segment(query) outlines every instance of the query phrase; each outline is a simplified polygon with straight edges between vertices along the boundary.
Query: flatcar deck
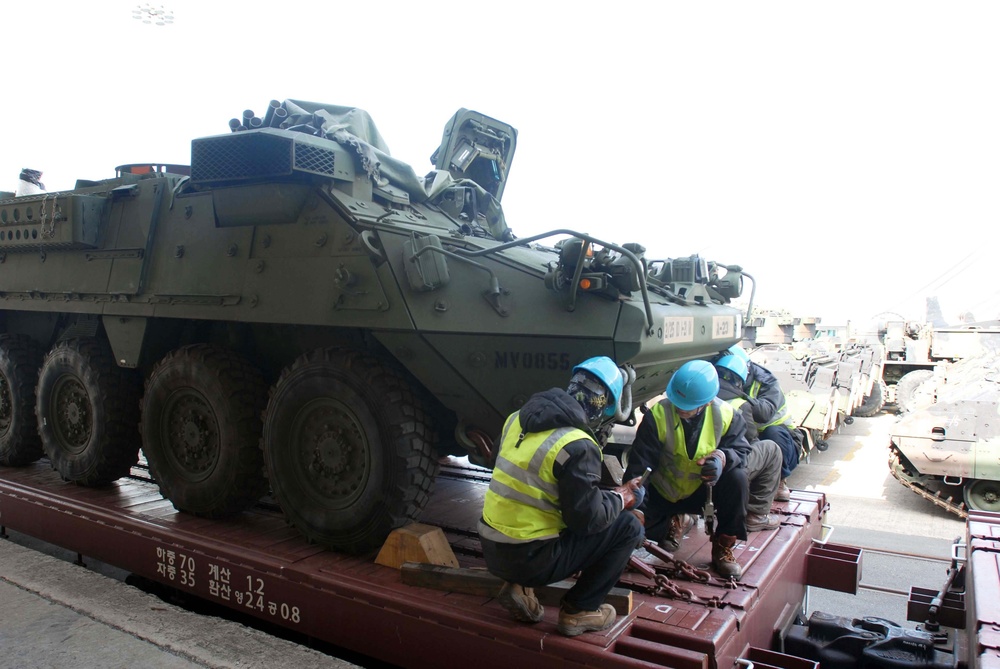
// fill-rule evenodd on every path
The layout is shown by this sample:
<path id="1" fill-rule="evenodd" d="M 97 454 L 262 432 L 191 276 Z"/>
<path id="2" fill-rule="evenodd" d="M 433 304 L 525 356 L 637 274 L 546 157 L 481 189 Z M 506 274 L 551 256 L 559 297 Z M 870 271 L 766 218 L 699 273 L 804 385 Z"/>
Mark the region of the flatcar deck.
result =
<path id="1" fill-rule="evenodd" d="M 777 531 L 751 534 L 735 551 L 745 576 L 734 588 L 716 579 L 707 584 L 677 580 L 677 584 L 692 595 L 689 602 L 655 595 L 647 577 L 627 570 L 619 585 L 635 589 L 632 611 L 605 632 L 566 638 L 556 632 L 557 607 L 547 607 L 544 620 L 535 626 L 512 622 L 494 598 L 434 590 L 403 584 L 399 570 L 375 564 L 373 557 L 346 556 L 309 544 L 274 510 L 255 509 L 228 520 L 210 520 L 177 512 L 152 483 L 129 479 L 98 490 L 63 482 L 44 462 L 25 468 L 0 468 L 0 526 L 7 527 L 299 632 L 401 667 L 511 667 L 663 667 L 712 669 L 731 666 L 736 659 L 755 655 L 748 648 L 771 649 L 799 611 L 805 591 L 808 548 L 821 535 L 825 501 L 823 494 L 795 491 L 791 502 L 776 505 L 784 522 Z M 474 480 L 444 474 L 437 479 L 434 496 L 421 522 L 443 527 L 462 567 L 483 567 L 474 528 L 482 506 L 486 475 Z M 674 556 L 700 569 L 709 565 L 711 546 L 703 532 L 692 532 Z M 801 668 L 805 660 L 757 652 L 757 664 Z"/>

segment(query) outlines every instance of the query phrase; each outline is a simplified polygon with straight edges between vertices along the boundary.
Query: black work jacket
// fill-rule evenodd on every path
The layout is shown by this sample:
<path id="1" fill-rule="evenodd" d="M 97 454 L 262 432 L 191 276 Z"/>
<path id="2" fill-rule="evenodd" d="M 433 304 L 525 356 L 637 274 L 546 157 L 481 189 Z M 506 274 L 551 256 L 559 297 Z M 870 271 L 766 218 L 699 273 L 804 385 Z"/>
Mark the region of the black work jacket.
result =
<path id="1" fill-rule="evenodd" d="M 561 513 L 568 530 L 579 534 L 594 534 L 607 529 L 622 512 L 622 500 L 618 495 L 600 489 L 603 456 L 596 439 L 578 439 L 565 445 L 562 451 L 569 456 L 563 463 L 554 462 L 553 473 L 557 480 Z M 563 427 L 577 428 L 592 435 L 582 408 L 576 400 L 562 389 L 554 388 L 534 394 L 528 399 L 519 411 L 519 419 L 525 433 L 541 432 Z"/>

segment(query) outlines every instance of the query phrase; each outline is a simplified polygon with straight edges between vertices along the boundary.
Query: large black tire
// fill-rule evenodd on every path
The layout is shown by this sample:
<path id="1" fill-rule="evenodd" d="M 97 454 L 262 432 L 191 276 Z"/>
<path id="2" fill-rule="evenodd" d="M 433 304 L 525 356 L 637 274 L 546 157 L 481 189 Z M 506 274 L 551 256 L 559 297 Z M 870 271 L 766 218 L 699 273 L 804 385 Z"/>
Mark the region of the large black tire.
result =
<path id="1" fill-rule="evenodd" d="M 302 356 L 283 373 L 271 393 L 264 421 L 263 448 L 272 491 L 289 520 L 311 541 L 333 549 L 358 554 L 368 553 L 380 547 L 391 530 L 417 518 L 428 501 L 438 463 L 431 450 L 435 435 L 430 416 L 414 387 L 400 370 L 368 354 L 343 349 L 323 349 Z"/>
<path id="2" fill-rule="evenodd" d="M 853 415 L 859 417 L 873 417 L 881 411 L 885 404 L 885 399 L 887 392 L 885 382 L 880 379 L 874 383 L 870 394 L 865 397 L 861 405 L 852 412 Z"/>
<path id="3" fill-rule="evenodd" d="M 246 509 L 267 492 L 263 457 L 260 449 L 261 417 L 266 401 L 267 388 L 260 371 L 236 353 L 210 345 L 197 344 L 179 349 L 169 354 L 157 364 L 146 383 L 142 404 L 141 423 L 143 449 L 161 493 L 179 510 L 208 517 L 224 517 Z"/>
<path id="4" fill-rule="evenodd" d="M 902 376 L 896 386 L 895 394 L 897 407 L 904 412 L 911 412 L 928 406 L 933 403 L 933 395 L 929 396 L 920 388 L 925 382 L 933 378 L 934 374 L 932 370 L 921 369 L 909 372 Z"/>
<path id="5" fill-rule="evenodd" d="M 968 480 L 964 489 L 964 500 L 969 510 L 996 512 L 1000 511 L 1000 481 L 981 479 L 976 480 Z"/>
<path id="6" fill-rule="evenodd" d="M 137 436 L 139 379 L 134 371 L 118 368 L 106 343 L 93 339 L 74 339 L 61 342 L 46 356 L 39 375 L 36 411 L 43 448 L 53 467 L 66 480 L 89 486 L 105 485 L 126 475 L 138 460 L 139 442 Z"/>
<path id="7" fill-rule="evenodd" d="M 0 339 L 0 465 L 11 466 L 23 466 L 34 462 L 42 457 L 43 451 L 35 414 L 35 390 L 43 357 L 42 347 L 28 337 L 20 335 L 2 335 Z"/>

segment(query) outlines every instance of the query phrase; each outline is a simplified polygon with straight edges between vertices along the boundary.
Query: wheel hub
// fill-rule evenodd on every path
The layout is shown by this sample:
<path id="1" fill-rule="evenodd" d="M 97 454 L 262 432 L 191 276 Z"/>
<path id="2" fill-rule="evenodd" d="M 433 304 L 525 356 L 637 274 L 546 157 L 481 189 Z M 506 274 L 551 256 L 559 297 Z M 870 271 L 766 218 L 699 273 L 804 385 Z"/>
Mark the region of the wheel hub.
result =
<path id="1" fill-rule="evenodd" d="M 354 449 L 342 429 L 327 425 L 325 431 L 315 437 L 316 446 L 313 453 L 314 457 L 312 467 L 321 476 L 328 478 L 336 479 L 349 470 Z"/>
<path id="2" fill-rule="evenodd" d="M 306 410 L 297 430 L 298 437 L 294 442 L 300 444 L 302 460 L 310 484 L 326 498 L 344 498 L 357 494 L 368 474 L 368 465 L 366 460 L 367 442 L 364 432 L 352 413 L 343 408 L 324 401 L 322 406 L 316 406 Z"/>
<path id="3" fill-rule="evenodd" d="M 972 510 L 989 511 L 993 512 L 1000 511 L 1000 482 L 986 479 L 974 481 L 968 484 L 965 490 L 965 498 L 966 506 Z"/>
<path id="4" fill-rule="evenodd" d="M 219 446 L 218 431 L 214 414 L 209 404 L 198 394 L 190 392 L 177 397 L 166 410 L 167 418 L 165 422 L 167 451 L 181 470 L 191 477 L 198 478 L 213 469 L 219 456 Z"/>
<path id="5" fill-rule="evenodd" d="M 54 393 L 54 410 L 55 428 L 63 444 L 71 451 L 78 452 L 84 448 L 91 438 L 91 406 L 89 398 L 85 389 L 78 379 L 74 377 L 64 377 L 58 384 Z"/>

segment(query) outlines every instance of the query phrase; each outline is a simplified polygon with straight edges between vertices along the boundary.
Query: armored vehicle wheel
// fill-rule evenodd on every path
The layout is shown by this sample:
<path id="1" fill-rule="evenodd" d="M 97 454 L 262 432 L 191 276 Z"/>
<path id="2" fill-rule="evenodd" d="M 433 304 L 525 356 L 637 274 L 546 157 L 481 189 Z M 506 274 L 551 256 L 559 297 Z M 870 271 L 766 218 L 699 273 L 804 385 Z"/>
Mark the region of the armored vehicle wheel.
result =
<path id="1" fill-rule="evenodd" d="M 107 345 L 94 339 L 74 339 L 59 343 L 45 358 L 39 376 L 36 405 L 39 431 L 44 451 L 54 468 L 66 480 L 93 486 L 107 484 L 127 474 L 138 458 L 138 404 L 135 400 L 138 389 L 138 380 L 134 372 L 117 367 Z"/>
<path id="2" fill-rule="evenodd" d="M 931 370 L 922 369 L 909 372 L 901 377 L 896 386 L 896 404 L 903 412 L 910 412 L 930 406 L 933 402 L 933 388 L 926 387 L 922 388 L 925 382 L 932 378 L 935 373 Z"/>
<path id="3" fill-rule="evenodd" d="M 0 465 L 19 466 L 30 464 L 42 457 L 43 452 L 35 415 L 35 390 L 43 356 L 42 348 L 30 338 L 18 335 L 2 335 L 0 339 Z"/>
<path id="4" fill-rule="evenodd" d="M 871 393 L 865 397 L 861 405 L 853 411 L 853 416 L 864 417 L 870 417 L 874 416 L 880 412 L 884 406 L 886 394 L 886 387 L 884 382 L 880 378 L 872 387 Z"/>
<path id="5" fill-rule="evenodd" d="M 266 400 L 266 385 L 259 371 L 239 355 L 219 347 L 199 344 L 179 349 L 169 354 L 155 366 L 147 382 L 142 403 L 141 425 L 143 449 L 161 493 L 179 510 L 210 517 L 218 517 L 239 512 L 251 505 L 267 491 L 263 458 L 260 448 L 261 416 Z"/>
<path id="6" fill-rule="evenodd" d="M 980 479 L 968 481 L 964 489 L 964 499 L 967 507 L 971 510 L 996 512 L 1000 511 L 1000 481 Z"/>
<path id="7" fill-rule="evenodd" d="M 428 500 L 438 463 L 431 450 L 435 435 L 428 412 L 408 379 L 394 367 L 368 354 L 339 349 L 321 349 L 305 355 L 284 371 L 271 393 L 264 419 L 263 446 L 272 491 L 289 520 L 310 540 L 334 549 L 361 554 L 379 548 L 391 530 L 417 518 Z"/>

